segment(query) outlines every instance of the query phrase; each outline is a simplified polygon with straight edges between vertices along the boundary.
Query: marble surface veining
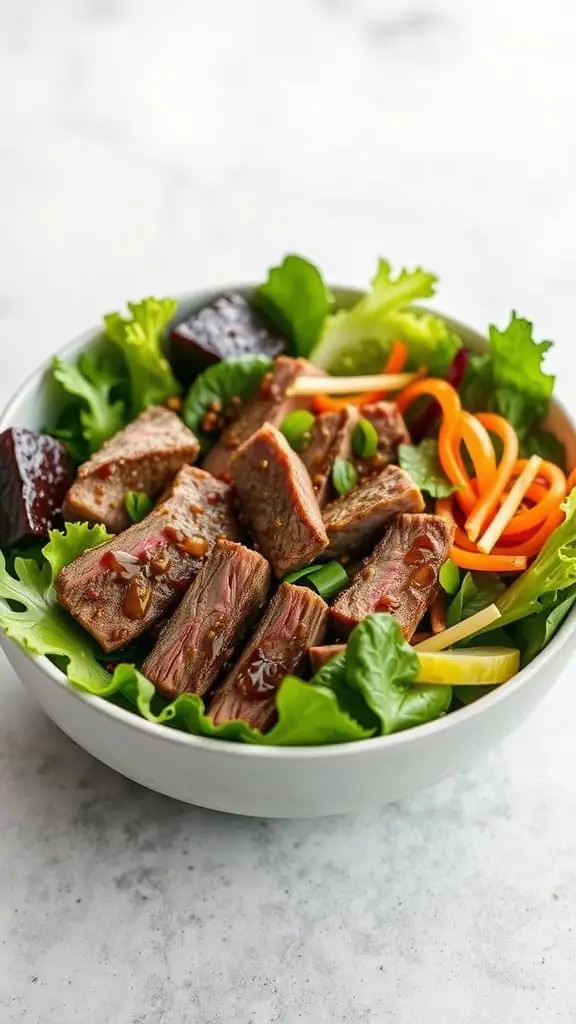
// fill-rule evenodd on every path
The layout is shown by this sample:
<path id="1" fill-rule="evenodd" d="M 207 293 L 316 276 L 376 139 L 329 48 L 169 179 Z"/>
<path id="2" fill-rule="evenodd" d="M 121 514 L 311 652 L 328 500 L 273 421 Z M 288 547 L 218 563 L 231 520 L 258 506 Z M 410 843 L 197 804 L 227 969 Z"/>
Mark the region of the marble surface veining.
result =
<path id="1" fill-rule="evenodd" d="M 550 366 L 560 372 L 559 393 L 571 403 L 576 399 L 573 317 L 575 201 L 576 14 L 572 0 L 458 2 L 454 0 L 219 0 L 54 0 L 0 0 L 0 395 L 2 403 L 42 357 L 127 298 L 259 275 L 285 250 L 301 251 L 320 262 L 331 280 L 365 283 L 378 255 L 435 269 L 443 280 L 437 306 L 480 327 L 517 309 L 534 320 L 538 336 L 557 340 Z M 459 776 L 404 803 L 338 819 L 303 823 L 242 820 L 184 807 L 139 788 L 97 763 L 66 738 L 34 706 L 2 658 L 0 734 L 0 1024 L 234 1024 L 370 1024 L 454 1021 L 458 1024 L 547 1024 L 576 1020 L 576 694 L 572 666 L 534 717 L 492 755 Z"/>

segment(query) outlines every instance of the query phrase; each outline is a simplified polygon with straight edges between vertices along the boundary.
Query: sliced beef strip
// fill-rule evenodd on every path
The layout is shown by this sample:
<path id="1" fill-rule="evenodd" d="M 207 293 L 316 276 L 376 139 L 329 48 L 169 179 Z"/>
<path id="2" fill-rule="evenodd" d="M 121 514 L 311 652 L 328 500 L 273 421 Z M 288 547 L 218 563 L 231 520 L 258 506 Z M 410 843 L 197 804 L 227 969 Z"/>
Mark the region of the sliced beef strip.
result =
<path id="1" fill-rule="evenodd" d="M 271 563 L 278 578 L 313 561 L 327 546 L 328 540 L 311 482 L 302 462 L 279 431 L 270 424 L 266 424 L 238 449 L 231 465 L 232 480 L 237 490 L 242 510 L 248 521 L 250 530 L 262 553 Z"/>
<path id="2" fill-rule="evenodd" d="M 421 493 L 408 474 L 396 466 L 389 466 L 378 474 L 326 506 L 323 511 L 323 520 L 329 540 L 329 547 L 323 554 L 328 558 L 338 558 L 344 555 L 349 556 L 366 549 L 379 538 L 386 523 L 394 516 L 402 512 L 416 513 L 424 509 L 424 501 Z"/>
<path id="3" fill-rule="evenodd" d="M 138 491 L 152 497 L 165 488 L 182 466 L 194 462 L 199 450 L 199 444 L 195 436 L 175 413 L 163 407 L 151 407 L 112 438 L 87 462 L 80 466 L 74 483 L 67 495 L 64 508 L 65 515 L 69 519 L 103 523 L 112 532 L 120 532 L 131 524 L 125 506 L 125 497 L 128 491 Z"/>
<path id="4" fill-rule="evenodd" d="M 405 638 L 409 641 L 435 595 L 439 570 L 448 557 L 453 538 L 453 531 L 443 519 L 436 515 L 420 514 L 400 514 L 389 526 L 383 538 L 355 576 L 351 586 L 340 592 L 331 610 L 331 618 L 334 634 L 341 638 L 346 637 L 355 626 L 372 612 L 389 612 L 398 620 Z"/>
<path id="5" fill-rule="evenodd" d="M 194 312 L 185 320 L 175 325 L 170 333 L 169 348 L 170 360 L 178 378 L 188 385 L 200 371 L 221 360 L 248 354 L 263 354 L 274 358 L 285 349 L 285 341 L 272 331 L 243 295 L 236 293 L 228 293 L 219 296 L 209 304 Z"/>
<path id="6" fill-rule="evenodd" d="M 265 730 L 273 723 L 276 713 L 276 690 L 286 674 L 300 673 L 306 664 L 308 647 L 322 641 L 327 625 L 328 609 L 324 601 L 309 589 L 284 583 L 279 588 L 254 634 L 235 666 L 216 693 L 209 706 L 208 713 L 215 724 L 240 719 L 252 726 Z"/>
<path id="7" fill-rule="evenodd" d="M 342 644 L 334 644 L 330 645 L 310 646 L 308 653 L 311 665 L 312 672 L 315 674 L 321 670 L 330 660 L 339 654 L 344 653 L 346 649 L 346 645 Z"/>
<path id="8" fill-rule="evenodd" d="M 226 429 L 206 457 L 203 463 L 204 468 L 219 478 L 228 479 L 231 460 L 237 448 L 266 422 L 279 426 L 287 414 L 295 409 L 308 408 L 310 403 L 310 397 L 287 397 L 286 392 L 300 375 L 324 375 L 320 371 L 306 360 L 280 356 L 275 361 L 273 372 L 264 377 L 255 395 L 246 402 L 240 414 Z"/>
<path id="9" fill-rule="evenodd" d="M 271 582 L 271 571 L 268 562 L 258 553 L 234 542 L 222 540 L 217 542 L 212 555 L 200 570 L 143 666 L 142 671 L 166 699 L 174 699 L 179 693 L 190 692 L 203 696 L 212 685 L 264 605 Z"/>
<path id="10" fill-rule="evenodd" d="M 235 538 L 236 528 L 232 511 L 231 488 L 199 469 L 186 466 L 180 470 L 172 486 L 152 513 L 143 520 L 99 547 L 87 551 L 59 573 L 56 582 L 58 600 L 95 638 L 105 651 L 118 650 L 144 632 L 177 602 L 194 578 L 219 537 Z"/>
<path id="11" fill-rule="evenodd" d="M 301 454 L 301 458 L 309 473 L 319 505 L 323 506 L 327 501 L 335 498 L 336 493 L 330 477 L 335 458 L 352 459 L 352 433 L 358 421 L 359 411 L 352 405 L 340 411 L 322 413 L 316 417 L 309 444 Z"/>

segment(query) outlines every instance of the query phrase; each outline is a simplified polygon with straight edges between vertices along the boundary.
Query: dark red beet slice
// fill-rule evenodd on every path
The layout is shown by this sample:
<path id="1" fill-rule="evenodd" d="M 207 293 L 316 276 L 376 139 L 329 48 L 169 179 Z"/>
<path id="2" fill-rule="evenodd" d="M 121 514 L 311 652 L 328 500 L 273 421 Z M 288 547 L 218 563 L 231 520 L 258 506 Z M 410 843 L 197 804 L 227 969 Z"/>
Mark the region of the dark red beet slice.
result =
<path id="1" fill-rule="evenodd" d="M 50 436 L 38 434 L 23 428 L 10 428 L 0 434 L 0 546 L 5 547 L 28 538 L 43 538 L 49 536 L 47 531 L 59 525 L 64 498 L 73 481 L 72 466 L 64 445 Z"/>
<path id="2" fill-rule="evenodd" d="M 274 358 L 285 349 L 285 341 L 271 330 L 241 294 L 232 293 L 222 295 L 173 328 L 169 341 L 169 357 L 175 373 L 182 382 L 188 383 L 200 372 L 208 366 L 221 360 L 248 354 L 263 354 Z"/>

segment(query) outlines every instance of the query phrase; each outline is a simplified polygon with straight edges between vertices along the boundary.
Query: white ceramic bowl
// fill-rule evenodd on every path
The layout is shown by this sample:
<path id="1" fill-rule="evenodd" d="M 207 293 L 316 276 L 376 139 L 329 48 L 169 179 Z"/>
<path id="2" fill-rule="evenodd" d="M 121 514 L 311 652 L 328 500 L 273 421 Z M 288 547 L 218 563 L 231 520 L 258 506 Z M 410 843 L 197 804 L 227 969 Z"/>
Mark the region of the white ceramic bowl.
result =
<path id="1" fill-rule="evenodd" d="M 396 735 L 347 744 L 306 748 L 261 748 L 196 737 L 148 722 L 105 701 L 73 691 L 64 677 L 46 658 L 29 655 L 0 632 L 1 643 L 14 670 L 54 722 L 80 746 L 117 771 L 151 789 L 189 803 L 236 814 L 272 817 L 313 817 L 345 812 L 402 798 L 447 776 L 496 744 L 526 718 L 553 685 L 574 649 L 576 614 L 573 610 L 549 646 L 510 682 L 475 703 L 437 721 Z M 51 410 L 44 365 L 25 382 L 6 408 L 0 422 L 0 431 L 11 425 L 41 429 Z M 567 444 L 570 466 L 576 462 L 576 426 L 557 402 L 548 423 Z M 182 299 L 180 312 L 205 304 L 224 289 L 192 293 Z M 486 341 L 465 326 L 450 322 L 471 349 L 482 350 Z M 92 330 L 61 350 L 66 359 L 75 356 L 99 334 Z M 354 299 L 360 293 L 334 288 L 341 301 Z"/>

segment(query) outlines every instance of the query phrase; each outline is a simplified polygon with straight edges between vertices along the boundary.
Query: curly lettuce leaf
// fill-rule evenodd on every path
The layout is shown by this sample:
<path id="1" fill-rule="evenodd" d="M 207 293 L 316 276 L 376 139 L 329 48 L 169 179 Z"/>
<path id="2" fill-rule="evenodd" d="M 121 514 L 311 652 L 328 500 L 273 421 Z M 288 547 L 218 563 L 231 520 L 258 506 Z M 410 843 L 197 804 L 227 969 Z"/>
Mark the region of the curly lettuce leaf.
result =
<path id="1" fill-rule="evenodd" d="M 182 694 L 156 713 L 152 706 L 156 698 L 155 687 L 132 665 L 123 664 L 118 666 L 105 687 L 86 685 L 80 687 L 87 692 L 109 698 L 119 693 L 136 706 L 141 716 L 159 725 L 170 725 L 195 735 L 246 743 L 271 746 L 308 746 L 355 741 L 372 735 L 341 709 L 335 696 L 329 689 L 312 685 L 292 676 L 285 676 L 277 695 L 278 720 L 266 735 L 242 721 L 233 721 L 216 726 L 206 714 L 200 696 L 193 694 Z"/>
<path id="2" fill-rule="evenodd" d="M 261 310 L 280 332 L 286 335 L 291 341 L 293 354 L 306 357 L 318 340 L 329 311 L 331 297 L 317 268 L 299 255 L 287 255 L 281 265 L 270 270 L 266 282 L 257 289 L 254 295 L 254 305 Z"/>
<path id="3" fill-rule="evenodd" d="M 272 360 L 262 355 L 245 355 L 221 361 L 209 367 L 198 376 L 187 393 L 185 401 L 183 416 L 187 425 L 200 440 L 202 453 L 206 453 L 216 441 L 216 435 L 205 432 L 202 428 L 202 422 L 211 402 L 218 402 L 224 409 L 232 398 L 247 399 L 255 391 L 265 374 L 271 370 L 273 365 Z"/>
<path id="4" fill-rule="evenodd" d="M 126 318 L 117 312 L 104 316 L 104 327 L 107 338 L 117 346 L 124 358 L 129 378 L 132 416 L 136 416 L 150 405 L 161 404 L 169 397 L 181 393 L 181 388 L 162 350 L 162 336 L 177 307 L 177 301 L 171 298 L 159 299 L 149 297 L 137 303 L 127 303 L 130 316 Z"/>
<path id="5" fill-rule="evenodd" d="M 431 721 L 445 714 L 449 710 L 452 694 L 451 686 L 415 685 L 418 672 L 418 658 L 413 649 L 404 639 L 397 621 L 390 614 L 372 614 L 355 627 L 349 638 L 346 653 L 346 683 L 361 694 L 368 708 L 374 713 L 380 724 L 380 732 L 385 735 Z"/>
<path id="6" fill-rule="evenodd" d="M 548 341 L 538 342 L 534 340 L 532 323 L 512 312 L 508 326 L 502 332 L 492 324 L 489 329 L 490 352 L 471 357 L 461 389 L 463 404 L 470 412 L 495 411 L 509 420 L 519 435 L 522 455 L 541 454 L 560 465 L 565 463 L 564 445 L 538 425 L 546 417 L 556 378 L 543 371 L 543 360 L 552 343 Z"/>
<path id="7" fill-rule="evenodd" d="M 418 487 L 423 491 L 435 498 L 447 497 L 457 491 L 458 487 L 453 485 L 443 471 L 438 455 L 438 447 L 436 439 L 424 439 L 419 445 L 405 444 L 400 445 L 398 449 L 398 462 L 401 468 L 407 472 Z"/>
<path id="8" fill-rule="evenodd" d="M 51 371 L 52 377 L 73 401 L 64 409 L 61 419 L 51 433 L 65 443 L 76 461 L 83 461 L 100 448 L 104 442 L 124 427 L 127 421 L 127 411 L 123 399 L 115 397 L 122 380 L 122 372 L 117 361 L 104 354 L 85 350 L 76 362 L 66 362 L 58 357 L 54 358 Z"/>
<path id="9" fill-rule="evenodd" d="M 110 538 L 104 527 L 68 523 L 65 532 L 51 531 L 49 541 L 42 550 L 43 564 L 39 565 L 34 559 L 16 558 L 14 562 L 14 577 L 7 572 L 4 556 L 0 553 L 0 625 L 6 634 L 31 653 L 49 656 L 65 663 L 68 677 L 72 683 L 97 687 L 105 686 L 109 676 L 97 660 L 98 646 L 92 639 L 57 603 L 54 582 L 59 571 L 86 550 Z"/>
<path id="10" fill-rule="evenodd" d="M 403 270 L 394 279 L 389 262 L 381 259 L 369 290 L 350 310 L 342 310 L 327 318 L 320 340 L 310 353 L 311 362 L 332 373 L 343 375 L 381 372 L 392 343 L 398 338 L 409 344 L 411 364 L 419 366 L 426 365 L 431 375 L 441 375 L 446 372 L 461 344 L 459 339 L 450 334 L 444 322 L 437 316 L 407 308 L 412 302 L 431 297 L 437 280 L 435 276 L 419 268 L 413 271 Z"/>
<path id="11" fill-rule="evenodd" d="M 546 541 L 538 556 L 529 568 L 515 580 L 497 601 L 501 616 L 494 625 L 499 628 L 534 615 L 550 612 L 549 602 L 551 594 L 557 594 L 554 600 L 558 605 L 567 596 L 565 592 L 576 584 L 576 488 L 574 488 L 562 506 L 565 516 L 564 522 L 559 525 Z"/>

